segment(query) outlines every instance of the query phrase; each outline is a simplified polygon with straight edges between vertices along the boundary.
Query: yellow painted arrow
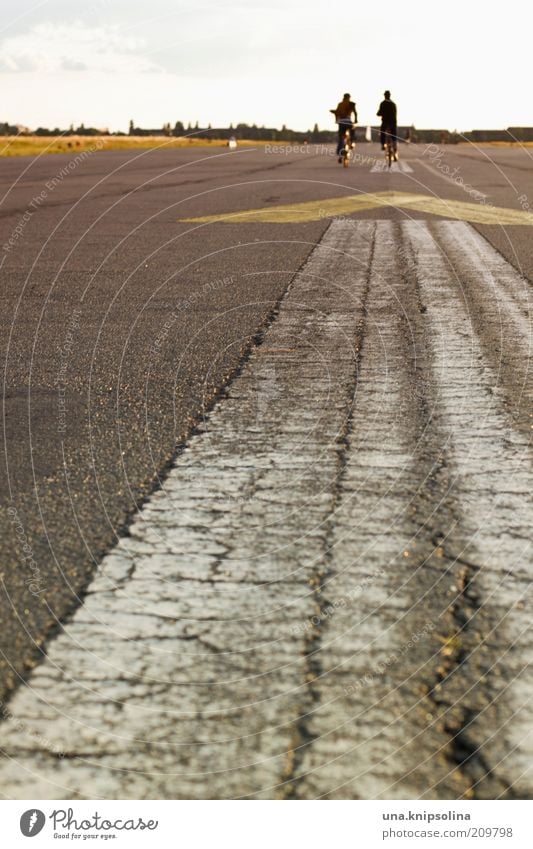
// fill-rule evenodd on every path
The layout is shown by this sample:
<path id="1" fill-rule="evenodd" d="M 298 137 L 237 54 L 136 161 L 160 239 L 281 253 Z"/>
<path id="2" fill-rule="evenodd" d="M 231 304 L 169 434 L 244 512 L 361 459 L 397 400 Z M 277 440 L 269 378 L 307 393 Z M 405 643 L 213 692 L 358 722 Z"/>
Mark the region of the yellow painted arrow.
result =
<path id="1" fill-rule="evenodd" d="M 177 219 L 184 222 L 205 223 L 215 222 L 238 223 L 293 223 L 308 222 L 383 207 L 405 208 L 450 219 L 462 220 L 482 224 L 533 226 L 533 213 L 485 204 L 443 199 L 426 195 L 391 191 L 374 193 L 366 193 L 299 203 L 189 218 Z"/>

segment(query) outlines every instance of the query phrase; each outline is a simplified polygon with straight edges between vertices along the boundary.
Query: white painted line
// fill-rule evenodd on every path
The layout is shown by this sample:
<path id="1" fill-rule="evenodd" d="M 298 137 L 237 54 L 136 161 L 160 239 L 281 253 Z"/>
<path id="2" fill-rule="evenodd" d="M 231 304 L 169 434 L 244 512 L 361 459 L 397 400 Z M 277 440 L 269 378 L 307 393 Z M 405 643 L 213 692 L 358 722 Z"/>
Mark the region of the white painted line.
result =
<path id="1" fill-rule="evenodd" d="M 444 253 L 461 279 L 466 279 L 483 292 L 486 309 L 493 312 L 507 334 L 511 333 L 520 345 L 524 363 L 528 363 L 531 359 L 533 338 L 533 297 L 530 283 L 525 279 L 471 226 L 465 226 L 462 222 L 446 221 L 439 223 L 437 230 Z"/>
<path id="2" fill-rule="evenodd" d="M 316 736 L 305 764 L 306 799 L 330 793 L 332 798 L 406 798 L 417 796 L 417 764 L 431 756 L 432 734 L 419 737 L 421 707 L 417 687 L 404 685 L 405 665 L 390 660 L 400 655 L 415 634 L 428 658 L 435 652 L 437 619 L 430 619 L 423 603 L 415 613 L 411 608 L 423 591 L 423 581 L 416 575 L 418 564 L 412 520 L 414 499 L 426 473 L 418 453 L 419 429 L 416 405 L 410 400 L 413 392 L 411 362 L 414 342 L 408 322 L 397 227 L 391 222 L 378 220 L 367 310 L 367 321 L 347 458 L 333 532 L 333 573 L 323 592 L 335 612 L 328 617 L 320 655 L 325 678 L 322 698 L 313 715 L 310 731 Z M 433 764 L 433 773 L 443 775 L 442 765 Z"/>
<path id="3" fill-rule="evenodd" d="M 0 731 L 0 781 L 12 798 L 269 798 L 298 791 L 304 796 L 403 798 L 432 791 L 431 782 L 443 781 L 447 798 L 464 791 L 443 755 L 443 734 L 419 691 L 427 672 L 434 675 L 441 646 L 428 626 L 440 622 L 453 598 L 445 564 L 427 560 L 438 544 L 423 537 L 425 509 L 438 516 L 441 495 L 430 495 L 424 430 L 433 427 L 452 474 L 453 497 L 461 504 L 456 523 L 469 545 L 461 554 L 480 567 L 478 593 L 504 621 L 488 650 L 487 667 L 503 647 L 514 645 L 494 689 L 517 715 L 503 730 L 487 720 L 487 761 L 497 770 L 498 751 L 506 751 L 503 773 L 529 799 L 532 790 L 530 720 L 524 706 L 533 696 L 533 686 L 516 678 L 533 654 L 526 613 L 518 604 L 530 581 L 531 467 L 525 463 L 527 445 L 493 388 L 495 380 L 469 316 L 455 269 L 468 269 L 469 284 L 498 292 L 499 310 L 514 322 L 517 346 L 526 355 L 523 282 L 467 223 L 335 220 L 292 283 L 276 318 L 225 397 L 181 454 L 160 492 L 154 494 L 135 518 L 130 532 L 100 564 L 83 605 L 48 648 L 47 658 L 16 693 Z M 439 400 L 421 421 L 425 385 Z M 443 608 L 438 593 L 425 593 L 435 580 L 445 582 Z M 419 634 L 418 651 L 407 646 Z M 481 261 L 484 272 L 470 280 Z"/>
<path id="4" fill-rule="evenodd" d="M 494 390 L 498 380 L 483 354 L 461 292 L 462 278 L 456 278 L 456 267 L 492 301 L 496 299 L 500 316 L 514 316 L 519 303 L 522 318 L 528 303 L 524 280 L 469 224 L 459 222 L 406 222 L 399 237 L 393 226 L 379 221 L 357 398 L 339 508 L 335 515 L 333 573 L 324 592 L 335 612 L 329 617 L 320 655 L 325 677 L 322 700 L 315 710 L 310 728 L 314 738 L 305 766 L 306 797 L 355 798 L 363 791 L 364 798 L 414 798 L 425 792 L 429 798 L 459 796 L 470 787 L 449 758 L 442 728 L 464 718 L 464 740 L 483 743 L 482 756 L 501 781 L 499 792 L 516 783 L 515 792 L 529 797 L 533 780 L 532 679 L 521 674 L 524 663 L 533 663 L 533 644 L 526 599 L 533 575 L 531 542 L 533 478 L 528 440 L 513 430 L 513 423 Z M 454 539 L 454 520 L 445 519 L 438 497 L 434 508 L 435 526 L 443 532 L 448 559 L 439 561 L 437 538 L 432 559 L 414 529 L 423 527 L 416 487 L 422 492 L 422 511 L 432 514 L 424 489 L 424 444 L 419 442 L 409 351 L 412 330 L 403 311 L 409 311 L 400 271 L 415 274 L 421 289 L 431 360 L 428 368 L 420 340 L 412 339 L 412 359 L 436 398 L 427 411 L 443 436 L 439 445 L 452 472 L 450 494 L 459 501 L 460 545 Z M 439 684 L 442 716 L 435 715 L 435 706 L 420 696 L 419 678 L 427 685 L 443 661 L 438 643 L 447 632 L 446 611 L 459 591 L 453 577 L 456 556 L 481 568 L 472 590 L 488 608 L 497 633 L 480 634 L 478 656 L 472 656 L 461 678 Z M 413 639 L 423 644 L 428 663 L 423 672 L 410 656 L 407 670 L 398 658 Z M 496 664 L 488 693 L 507 706 L 498 716 L 489 695 L 476 701 L 480 669 L 490 677 L 491 664 Z M 398 572 L 408 578 L 413 564 L 420 597 L 409 611 L 409 588 L 398 584 Z M 513 340 L 527 363 L 529 339 L 517 317 Z M 356 611 L 348 602 L 350 586 L 362 587 Z M 449 570 L 449 589 L 440 600 L 437 590 Z M 482 712 L 477 723 L 471 706 Z"/>
<path id="5" fill-rule="evenodd" d="M 413 171 L 412 167 L 406 162 L 400 159 L 398 162 L 393 162 L 390 168 L 385 160 L 376 162 L 372 168 L 370 169 L 371 173 L 412 173 Z"/>
<path id="6" fill-rule="evenodd" d="M 507 688 L 506 699 L 514 716 L 505 728 L 491 728 L 488 712 L 484 756 L 491 763 L 491 749 L 505 752 L 505 760 L 499 771 L 518 796 L 530 795 L 533 778 L 533 724 L 531 720 L 533 701 L 533 636 L 531 630 L 529 604 L 533 575 L 533 548 L 531 534 L 533 521 L 531 442 L 514 429 L 512 421 L 494 390 L 498 378 L 487 365 L 473 326 L 473 319 L 461 295 L 461 280 L 457 280 L 445 253 L 435 240 L 425 221 L 403 222 L 403 228 L 416 253 L 422 299 L 430 322 L 440 403 L 434 414 L 442 417 L 443 426 L 450 435 L 454 488 L 462 509 L 462 520 L 471 542 L 462 559 L 481 565 L 474 590 L 498 612 L 500 640 L 503 631 L 506 652 L 497 661 L 495 681 L 500 690 Z M 477 267 L 482 280 L 488 269 L 502 266 L 504 259 L 468 225 L 462 222 L 438 222 L 435 231 L 449 245 L 452 226 L 456 249 L 470 254 L 470 267 Z M 507 297 L 500 300 L 499 308 L 516 314 L 516 304 L 522 301 L 525 282 L 508 266 L 500 292 L 507 290 Z M 516 336 L 516 343 L 527 354 L 529 341 L 527 337 Z M 487 298 L 494 296 L 487 285 Z"/>

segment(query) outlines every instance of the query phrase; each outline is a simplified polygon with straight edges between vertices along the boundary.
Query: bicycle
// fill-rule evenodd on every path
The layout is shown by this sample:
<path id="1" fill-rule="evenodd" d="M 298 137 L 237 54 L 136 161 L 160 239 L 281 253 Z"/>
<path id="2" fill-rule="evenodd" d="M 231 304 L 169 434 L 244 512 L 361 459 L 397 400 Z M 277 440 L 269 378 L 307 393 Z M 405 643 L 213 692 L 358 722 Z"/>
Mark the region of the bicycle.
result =
<path id="1" fill-rule="evenodd" d="M 352 156 L 352 152 L 354 144 L 351 140 L 351 134 L 349 129 L 346 129 L 343 138 L 343 146 L 340 151 L 338 161 L 342 163 L 343 167 L 348 167 L 350 163 Z"/>
<path id="2" fill-rule="evenodd" d="M 386 129 L 385 136 L 385 142 L 384 146 L 385 152 L 385 158 L 389 169 L 391 168 L 392 162 L 397 161 L 397 155 L 395 149 L 395 142 L 394 137 L 389 128 Z"/>

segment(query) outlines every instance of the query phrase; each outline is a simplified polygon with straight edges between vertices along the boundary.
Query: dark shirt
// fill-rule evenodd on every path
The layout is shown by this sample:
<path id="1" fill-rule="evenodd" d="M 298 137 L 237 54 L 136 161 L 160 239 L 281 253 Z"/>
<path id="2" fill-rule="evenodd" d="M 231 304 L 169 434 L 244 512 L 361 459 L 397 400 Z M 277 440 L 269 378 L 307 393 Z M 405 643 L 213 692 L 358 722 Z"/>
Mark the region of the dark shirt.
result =
<path id="1" fill-rule="evenodd" d="M 397 118 L 397 113 L 396 104 L 391 100 L 384 99 L 381 103 L 377 115 L 381 117 L 382 121 L 382 127 L 387 127 L 396 128 Z"/>

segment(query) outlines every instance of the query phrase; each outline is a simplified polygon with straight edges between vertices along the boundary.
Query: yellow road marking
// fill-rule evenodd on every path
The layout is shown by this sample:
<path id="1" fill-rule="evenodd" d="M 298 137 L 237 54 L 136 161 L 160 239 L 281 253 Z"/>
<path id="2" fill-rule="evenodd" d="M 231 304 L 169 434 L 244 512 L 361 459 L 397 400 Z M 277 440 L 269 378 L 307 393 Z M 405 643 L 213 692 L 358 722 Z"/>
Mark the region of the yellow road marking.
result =
<path id="1" fill-rule="evenodd" d="M 297 223 L 314 221 L 341 215 L 347 215 L 374 208 L 385 207 L 409 208 L 417 211 L 449 218 L 483 224 L 512 225 L 533 226 L 533 213 L 485 204 L 443 199 L 421 194 L 389 191 L 375 193 L 351 195 L 341 197 L 220 214 L 178 219 L 179 221 L 195 223 L 223 222 L 230 223 Z"/>

